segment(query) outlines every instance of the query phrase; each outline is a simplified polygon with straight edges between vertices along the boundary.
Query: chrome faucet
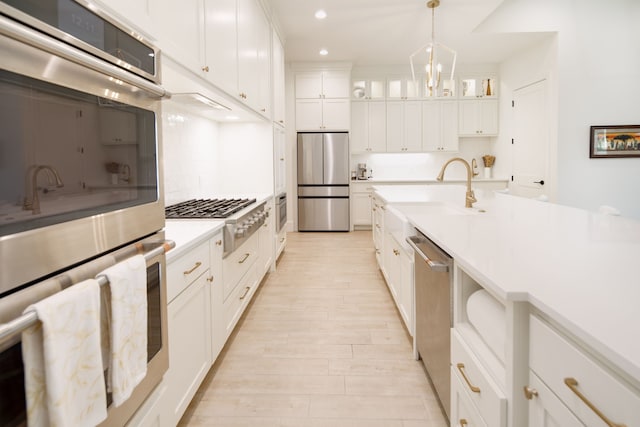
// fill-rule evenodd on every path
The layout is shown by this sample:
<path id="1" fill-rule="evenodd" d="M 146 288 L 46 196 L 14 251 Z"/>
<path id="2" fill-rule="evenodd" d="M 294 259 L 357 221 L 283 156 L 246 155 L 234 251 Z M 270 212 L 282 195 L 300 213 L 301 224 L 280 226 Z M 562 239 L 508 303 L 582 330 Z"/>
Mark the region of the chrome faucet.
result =
<path id="1" fill-rule="evenodd" d="M 473 203 L 477 201 L 477 200 L 471 187 L 471 181 L 473 174 L 472 168 L 467 161 L 460 157 L 456 157 L 447 161 L 442 167 L 439 173 L 435 180 L 442 182 L 444 178 L 444 174 L 445 170 L 449 164 L 455 161 L 462 162 L 465 166 L 467 170 L 467 185 L 465 201 L 465 207 L 469 208 L 473 207 Z"/>
<path id="2" fill-rule="evenodd" d="M 30 198 L 26 196 L 23 205 L 23 210 L 32 210 L 33 215 L 41 213 L 40 209 L 39 200 L 37 189 L 37 179 L 39 172 L 43 170 L 47 172 L 50 185 L 54 185 L 59 188 L 64 186 L 59 174 L 52 166 L 46 165 L 42 165 L 29 168 L 27 174 L 27 179 L 31 174 L 31 193 Z"/>

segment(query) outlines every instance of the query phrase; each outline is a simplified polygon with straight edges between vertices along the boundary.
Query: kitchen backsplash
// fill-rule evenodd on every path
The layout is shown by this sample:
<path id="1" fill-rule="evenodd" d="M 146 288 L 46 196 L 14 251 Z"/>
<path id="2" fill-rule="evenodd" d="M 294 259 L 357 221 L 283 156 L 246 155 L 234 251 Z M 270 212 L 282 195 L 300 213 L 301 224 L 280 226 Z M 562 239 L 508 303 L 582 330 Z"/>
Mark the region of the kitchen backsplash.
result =
<path id="1" fill-rule="evenodd" d="M 377 179 L 402 180 L 434 180 L 444 163 L 452 157 L 462 157 L 470 163 L 474 157 L 478 165 L 477 171 L 482 178 L 484 164 L 481 157 L 486 154 L 493 154 L 491 140 L 487 139 L 474 138 L 460 141 L 460 151 L 456 153 L 399 153 L 355 154 L 351 155 L 351 170 L 355 170 L 358 163 L 366 163 L 368 169 L 372 169 L 372 178 Z M 458 163 L 448 166 L 444 179 L 466 179 L 466 169 L 462 164 Z M 496 162 L 501 161 L 497 158 Z"/>

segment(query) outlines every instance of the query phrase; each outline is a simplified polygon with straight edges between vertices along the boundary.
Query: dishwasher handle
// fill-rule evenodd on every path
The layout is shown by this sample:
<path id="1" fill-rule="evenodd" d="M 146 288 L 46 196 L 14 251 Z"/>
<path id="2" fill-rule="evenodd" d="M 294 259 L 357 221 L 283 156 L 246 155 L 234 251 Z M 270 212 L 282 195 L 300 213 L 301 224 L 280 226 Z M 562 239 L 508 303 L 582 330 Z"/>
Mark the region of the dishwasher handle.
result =
<path id="1" fill-rule="evenodd" d="M 405 239 L 414 250 L 416 254 L 417 254 L 422 258 L 432 271 L 439 272 L 449 272 L 449 264 L 431 260 L 418 246 L 418 243 L 423 243 L 427 240 L 421 238 L 417 236 L 410 236 Z"/>

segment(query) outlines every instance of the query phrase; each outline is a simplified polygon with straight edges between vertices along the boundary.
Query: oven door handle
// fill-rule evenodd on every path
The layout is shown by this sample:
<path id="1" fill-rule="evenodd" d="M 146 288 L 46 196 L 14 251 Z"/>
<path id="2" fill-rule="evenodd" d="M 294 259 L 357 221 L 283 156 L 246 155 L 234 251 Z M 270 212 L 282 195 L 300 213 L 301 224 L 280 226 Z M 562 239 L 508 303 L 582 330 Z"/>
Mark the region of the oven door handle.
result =
<path id="1" fill-rule="evenodd" d="M 5 17 L 0 17 L 0 34 L 4 35 L 15 40 L 25 43 L 93 70 L 123 81 L 143 90 L 154 97 L 160 98 L 171 95 L 164 88 L 116 66 L 108 63 L 74 48 L 34 30 L 25 27 Z"/>
<path id="2" fill-rule="evenodd" d="M 405 239 L 414 250 L 416 254 L 418 254 L 429 267 L 432 270 L 436 272 L 449 272 L 449 265 L 447 264 L 431 260 L 417 245 L 417 243 L 421 243 L 425 241 L 416 236 L 410 236 Z"/>

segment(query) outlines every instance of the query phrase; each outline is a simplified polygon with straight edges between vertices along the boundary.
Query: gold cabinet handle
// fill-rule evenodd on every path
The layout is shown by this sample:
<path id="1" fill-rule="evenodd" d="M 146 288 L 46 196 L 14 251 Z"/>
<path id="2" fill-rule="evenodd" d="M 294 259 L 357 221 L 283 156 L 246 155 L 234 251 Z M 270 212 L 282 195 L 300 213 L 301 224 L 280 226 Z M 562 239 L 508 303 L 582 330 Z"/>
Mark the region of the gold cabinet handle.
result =
<path id="1" fill-rule="evenodd" d="M 202 69 L 202 71 L 207 72 L 211 71 L 210 70 L 209 66 L 203 66 Z"/>
<path id="2" fill-rule="evenodd" d="M 246 297 L 248 293 L 251 288 L 249 287 L 245 287 L 245 290 L 243 294 L 239 299 L 242 300 Z"/>
<path id="3" fill-rule="evenodd" d="M 202 265 L 202 263 L 198 261 L 199 262 L 196 262 L 194 267 L 190 269 L 183 272 L 184 275 L 188 275 L 191 274 L 191 273 Z"/>
<path id="4" fill-rule="evenodd" d="M 281 243 L 285 241 L 285 238 L 281 238 L 280 241 Z"/>
<path id="5" fill-rule="evenodd" d="M 565 385 L 585 403 L 607 426 L 612 427 L 626 427 L 626 424 L 621 424 L 615 423 L 610 420 L 592 403 L 577 389 L 578 384 L 577 379 L 570 377 L 564 379 Z"/>
<path id="6" fill-rule="evenodd" d="M 396 249 L 393 249 L 393 251 L 394 255 L 399 256 L 400 252 Z"/>
<path id="7" fill-rule="evenodd" d="M 472 392 L 476 393 L 480 393 L 480 388 L 471 384 L 464 371 L 465 367 L 463 363 L 458 363 L 456 366 L 459 371 L 463 377 L 463 378 Z"/>
<path id="8" fill-rule="evenodd" d="M 463 427 L 468 425 L 468 423 L 466 419 L 460 419 L 459 422 L 460 427 Z"/>
<path id="9" fill-rule="evenodd" d="M 218 240 L 214 243 L 218 246 L 221 246 L 222 244 L 222 240 Z"/>
<path id="10" fill-rule="evenodd" d="M 209 276 L 207 279 L 207 281 L 208 281 L 212 283 L 214 281 L 214 277 L 213 276 Z"/>
<path id="11" fill-rule="evenodd" d="M 248 253 L 246 253 L 243 258 L 243 259 L 237 262 L 240 264 L 244 263 L 249 257 L 251 255 Z"/>
<path id="12" fill-rule="evenodd" d="M 524 386 L 524 394 L 527 400 L 532 400 L 533 398 L 538 396 L 538 391 L 534 388 L 532 388 L 528 386 Z"/>

